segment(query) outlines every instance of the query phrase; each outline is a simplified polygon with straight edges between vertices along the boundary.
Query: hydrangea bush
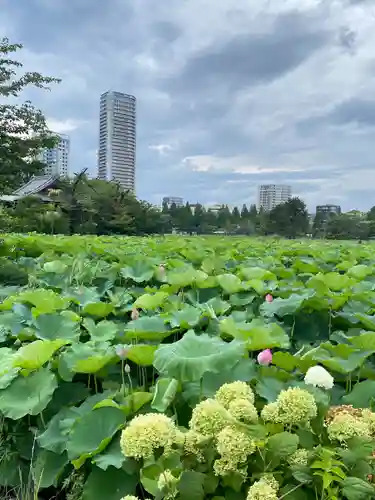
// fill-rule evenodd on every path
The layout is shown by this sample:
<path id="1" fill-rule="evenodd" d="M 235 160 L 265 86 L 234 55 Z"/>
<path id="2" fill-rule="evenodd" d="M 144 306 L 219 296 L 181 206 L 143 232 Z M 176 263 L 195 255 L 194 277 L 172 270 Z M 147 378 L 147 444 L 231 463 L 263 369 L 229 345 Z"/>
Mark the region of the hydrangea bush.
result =
<path id="1" fill-rule="evenodd" d="M 274 500 L 286 498 L 290 500 L 331 500 L 340 499 L 357 500 L 375 498 L 373 454 L 375 447 L 375 414 L 368 409 L 356 409 L 351 406 L 329 406 L 327 393 L 311 384 L 282 390 L 274 402 L 264 405 L 256 399 L 251 387 L 244 382 L 236 382 L 222 385 L 213 398 L 200 401 L 192 411 L 188 428 L 181 427 L 175 417 L 154 413 L 136 416 L 122 432 L 121 449 L 126 459 L 138 461 L 143 498 L 199 500 L 207 499 L 220 500 Z M 121 500 L 139 500 L 133 496 L 127 496 Z M 322 373 L 318 373 L 318 380 L 322 380 Z"/>

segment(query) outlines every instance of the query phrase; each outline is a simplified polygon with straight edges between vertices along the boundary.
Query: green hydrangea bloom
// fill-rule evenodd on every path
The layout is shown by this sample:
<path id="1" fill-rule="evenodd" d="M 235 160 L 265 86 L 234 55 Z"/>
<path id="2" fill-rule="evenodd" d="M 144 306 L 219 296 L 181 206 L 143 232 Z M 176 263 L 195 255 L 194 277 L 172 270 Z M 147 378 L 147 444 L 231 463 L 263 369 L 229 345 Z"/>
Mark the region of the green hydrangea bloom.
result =
<path id="1" fill-rule="evenodd" d="M 209 443 L 212 438 L 205 436 L 202 434 L 192 430 L 190 430 L 185 434 L 184 449 L 185 454 L 190 455 L 194 455 L 199 462 L 204 462 L 204 457 L 203 450 L 205 446 Z"/>
<path id="2" fill-rule="evenodd" d="M 215 399 L 224 406 L 224 408 L 228 409 L 231 402 L 238 399 L 242 399 L 247 400 L 254 405 L 254 394 L 251 388 L 244 382 L 237 381 L 232 383 L 227 383 L 221 386 L 219 390 L 216 392 Z"/>
<path id="3" fill-rule="evenodd" d="M 229 413 L 236 419 L 243 422 L 248 423 L 256 423 L 258 420 L 258 414 L 256 409 L 253 403 L 248 400 L 244 399 L 236 399 L 229 404 Z"/>
<path id="4" fill-rule="evenodd" d="M 308 450 L 302 448 L 297 450 L 289 457 L 288 461 L 289 465 L 294 466 L 307 466 L 310 454 Z"/>
<path id="5" fill-rule="evenodd" d="M 141 500 L 138 497 L 130 495 L 128 495 L 124 497 L 120 500 Z"/>
<path id="6" fill-rule="evenodd" d="M 277 402 L 273 402 L 266 405 L 265 405 L 261 412 L 261 418 L 266 422 L 280 423 L 279 422 L 279 410 Z"/>
<path id="7" fill-rule="evenodd" d="M 275 487 L 265 480 L 261 479 L 253 484 L 249 489 L 247 497 L 247 500 L 278 500 L 278 491 Z"/>
<path id="8" fill-rule="evenodd" d="M 336 415 L 333 419 L 327 426 L 328 437 L 332 441 L 339 441 L 343 442 L 351 438 L 356 437 L 371 437 L 371 429 L 369 424 L 363 419 L 355 416 L 348 413 L 342 413 Z"/>
<path id="9" fill-rule="evenodd" d="M 236 472 L 242 464 L 246 462 L 248 458 L 256 449 L 254 442 L 244 433 L 233 427 L 228 426 L 219 433 L 217 437 L 217 450 L 222 457 L 214 462 L 214 470 L 216 475 L 225 475 L 231 472 Z"/>
<path id="10" fill-rule="evenodd" d="M 280 393 L 277 400 L 280 421 L 285 424 L 296 424 L 306 422 L 317 416 L 317 406 L 313 395 L 307 391 L 297 387 L 295 388 L 290 388 Z"/>
<path id="11" fill-rule="evenodd" d="M 194 408 L 190 422 L 190 429 L 203 435 L 216 437 L 218 433 L 226 427 L 233 419 L 233 418 L 219 402 L 212 399 L 208 399 L 201 402 Z"/>
<path id="12" fill-rule="evenodd" d="M 375 413 L 371 412 L 372 411 L 368 409 L 364 409 L 362 413 L 362 417 L 364 422 L 369 426 L 372 435 L 374 435 L 375 433 Z"/>
<path id="13" fill-rule="evenodd" d="M 127 428 L 122 431 L 120 444 L 124 456 L 139 459 L 144 459 L 151 458 L 157 449 L 162 448 L 167 452 L 171 449 L 172 445 L 176 442 L 178 433 L 175 425 L 172 420 L 164 415 L 152 413 L 138 416 L 131 421 Z"/>

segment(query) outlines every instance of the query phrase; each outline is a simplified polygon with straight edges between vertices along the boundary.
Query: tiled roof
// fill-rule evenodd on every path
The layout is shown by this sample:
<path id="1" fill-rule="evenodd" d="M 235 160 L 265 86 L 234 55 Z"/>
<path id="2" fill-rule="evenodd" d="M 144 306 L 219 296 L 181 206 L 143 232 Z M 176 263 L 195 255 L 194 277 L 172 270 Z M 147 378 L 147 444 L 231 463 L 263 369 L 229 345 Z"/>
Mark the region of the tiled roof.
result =
<path id="1" fill-rule="evenodd" d="M 14 196 L 22 197 L 38 193 L 52 185 L 56 181 L 57 177 L 56 176 L 46 175 L 36 176 L 32 178 L 32 179 L 15 191 L 13 193 Z"/>

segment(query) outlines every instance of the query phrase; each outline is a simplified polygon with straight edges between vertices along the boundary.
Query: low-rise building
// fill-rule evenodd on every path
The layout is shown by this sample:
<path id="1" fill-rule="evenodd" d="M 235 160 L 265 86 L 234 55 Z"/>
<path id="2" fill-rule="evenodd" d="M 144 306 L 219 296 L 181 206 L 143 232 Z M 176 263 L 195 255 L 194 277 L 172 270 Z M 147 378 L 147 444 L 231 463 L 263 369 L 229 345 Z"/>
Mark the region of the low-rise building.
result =
<path id="1" fill-rule="evenodd" d="M 340 215 L 341 213 L 341 208 L 339 205 L 327 204 L 326 205 L 322 205 L 316 206 L 316 215 L 318 216 L 319 214 L 320 218 L 328 218 L 333 215 Z"/>
<path id="2" fill-rule="evenodd" d="M 164 197 L 162 203 L 164 204 L 162 205 L 167 205 L 169 209 L 173 204 L 178 208 L 184 206 L 184 201 L 182 197 L 170 196 L 168 197 Z"/>

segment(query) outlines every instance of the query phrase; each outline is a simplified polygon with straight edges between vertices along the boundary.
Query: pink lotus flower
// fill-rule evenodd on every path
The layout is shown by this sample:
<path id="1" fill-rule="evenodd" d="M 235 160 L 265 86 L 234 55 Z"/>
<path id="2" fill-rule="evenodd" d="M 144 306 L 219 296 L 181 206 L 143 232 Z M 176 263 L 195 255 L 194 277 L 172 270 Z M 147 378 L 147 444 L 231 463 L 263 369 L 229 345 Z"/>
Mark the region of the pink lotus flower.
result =
<path id="1" fill-rule="evenodd" d="M 274 300 L 272 295 L 271 294 L 267 294 L 265 297 L 265 301 L 269 303 L 270 303 Z"/>
<path id="2" fill-rule="evenodd" d="M 131 314 L 131 318 L 132 320 L 136 320 L 139 319 L 139 312 L 137 308 L 133 308 Z"/>
<path id="3" fill-rule="evenodd" d="M 272 363 L 272 353 L 270 349 L 266 349 L 259 353 L 257 357 L 257 360 L 260 365 L 263 365 L 267 366 Z"/>

